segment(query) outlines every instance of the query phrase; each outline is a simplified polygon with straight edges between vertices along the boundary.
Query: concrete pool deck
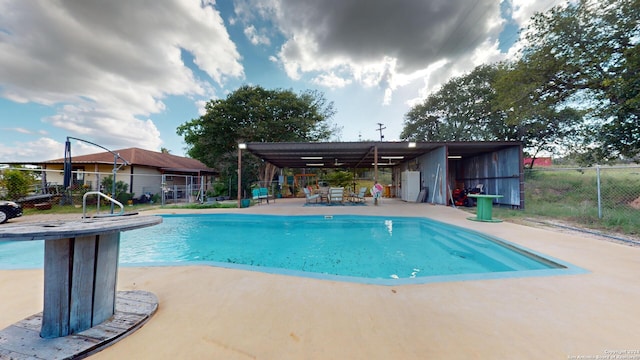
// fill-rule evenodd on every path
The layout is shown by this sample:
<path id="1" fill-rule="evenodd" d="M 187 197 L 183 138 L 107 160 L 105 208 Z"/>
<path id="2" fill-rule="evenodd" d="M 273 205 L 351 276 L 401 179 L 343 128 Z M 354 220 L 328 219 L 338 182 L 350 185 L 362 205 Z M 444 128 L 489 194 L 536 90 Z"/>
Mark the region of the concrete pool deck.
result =
<path id="1" fill-rule="evenodd" d="M 577 234 L 508 223 L 481 223 L 467 220 L 468 213 L 458 209 L 386 199 L 377 207 L 368 199 L 368 206 L 303 206 L 304 199 L 288 199 L 243 209 L 215 209 L 195 211 L 291 215 L 314 214 L 352 214 L 426 217 L 490 234 L 588 270 L 587 274 L 388 286 L 357 284 L 204 266 L 119 268 L 118 290 L 147 290 L 157 295 L 160 307 L 153 318 L 138 331 L 90 358 L 95 359 L 146 358 L 161 359 L 189 358 L 234 359 L 528 359 L 613 358 L 640 359 L 640 341 L 636 330 L 640 327 L 640 247 L 633 247 Z M 0 270 L 0 329 L 42 310 L 43 270 Z M 195 212 L 191 210 L 166 209 L 142 212 L 148 214 Z M 42 218 L 27 216 L 17 221 L 34 221 Z"/>

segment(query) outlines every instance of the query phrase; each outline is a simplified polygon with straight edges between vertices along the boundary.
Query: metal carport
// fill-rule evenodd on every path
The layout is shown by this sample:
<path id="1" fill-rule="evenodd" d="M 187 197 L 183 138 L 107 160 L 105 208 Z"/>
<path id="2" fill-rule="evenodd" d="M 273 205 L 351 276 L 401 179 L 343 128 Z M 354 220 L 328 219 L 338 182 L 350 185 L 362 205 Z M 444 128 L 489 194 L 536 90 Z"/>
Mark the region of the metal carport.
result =
<path id="1" fill-rule="evenodd" d="M 306 142 L 284 142 L 280 143 L 248 142 L 245 149 L 258 157 L 280 168 L 374 168 L 377 180 L 377 166 L 391 167 L 399 187 L 399 178 L 402 171 L 420 171 L 422 187 L 431 187 L 430 201 L 441 204 L 448 204 L 448 190 L 460 186 L 470 187 L 482 182 L 487 193 L 499 194 L 505 196 L 496 203 L 524 209 L 524 188 L 522 146 L 521 142 Z"/>

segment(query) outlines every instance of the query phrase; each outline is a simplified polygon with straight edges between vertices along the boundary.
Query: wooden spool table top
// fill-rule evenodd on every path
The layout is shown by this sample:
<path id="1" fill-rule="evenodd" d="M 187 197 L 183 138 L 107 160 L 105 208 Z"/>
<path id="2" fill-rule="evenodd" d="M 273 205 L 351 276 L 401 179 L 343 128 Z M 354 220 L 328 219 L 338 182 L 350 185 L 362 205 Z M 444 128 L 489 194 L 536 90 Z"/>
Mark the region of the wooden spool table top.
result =
<path id="1" fill-rule="evenodd" d="M 19 241 L 42 240 L 51 240 L 62 239 L 71 237 L 86 236 L 126 231 L 156 225 L 162 223 L 162 218 L 157 216 L 114 216 L 112 217 L 90 218 L 75 220 L 57 220 L 29 223 L 7 224 L 0 227 L 0 241 Z"/>

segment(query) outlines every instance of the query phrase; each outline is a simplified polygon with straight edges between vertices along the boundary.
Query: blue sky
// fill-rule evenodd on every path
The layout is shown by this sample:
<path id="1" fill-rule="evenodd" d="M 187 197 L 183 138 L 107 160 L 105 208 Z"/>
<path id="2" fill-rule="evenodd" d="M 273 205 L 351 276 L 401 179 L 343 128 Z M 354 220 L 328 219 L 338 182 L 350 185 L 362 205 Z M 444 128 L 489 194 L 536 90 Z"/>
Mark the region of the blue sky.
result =
<path id="1" fill-rule="evenodd" d="M 480 64 L 498 61 L 513 55 L 518 31 L 536 11 L 545 11 L 564 0 L 396 0 L 229 0 L 225 1 L 189 0 L 120 1 L 0 0 L 0 162 L 39 161 L 63 157 L 66 136 L 81 138 L 113 150 L 136 147 L 159 151 L 162 146 L 177 155 L 185 155 L 186 144 L 175 132 L 179 125 L 199 116 L 206 100 L 222 98 L 243 84 L 258 85 L 269 89 L 320 90 L 338 111 L 332 121 L 342 130 L 332 141 L 379 140 L 378 123 L 383 123 L 385 140 L 397 140 L 403 126 L 404 114 L 450 78 L 464 74 Z M 101 151 L 82 142 L 73 142 L 72 153 L 77 155 Z"/>

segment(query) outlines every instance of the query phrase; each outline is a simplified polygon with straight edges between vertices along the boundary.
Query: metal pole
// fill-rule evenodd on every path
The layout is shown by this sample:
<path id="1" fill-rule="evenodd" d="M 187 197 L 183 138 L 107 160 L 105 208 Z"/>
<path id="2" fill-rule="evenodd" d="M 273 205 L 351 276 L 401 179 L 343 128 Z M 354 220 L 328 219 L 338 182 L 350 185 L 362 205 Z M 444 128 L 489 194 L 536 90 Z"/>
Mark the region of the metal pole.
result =
<path id="1" fill-rule="evenodd" d="M 161 179 L 161 190 L 162 198 L 161 205 L 164 206 L 165 206 L 166 197 L 167 193 L 166 188 L 166 176 L 163 172 Z"/>
<path id="2" fill-rule="evenodd" d="M 374 146 L 374 188 L 378 181 L 378 151 L 377 146 Z M 376 205 L 378 204 L 378 200 L 377 196 L 374 196 L 374 205 Z"/>
<path id="3" fill-rule="evenodd" d="M 598 210 L 598 215 L 599 219 L 602 219 L 602 215 L 601 198 L 601 190 L 600 171 L 600 165 L 596 165 L 597 183 L 597 190 Z"/>
<path id="4" fill-rule="evenodd" d="M 117 160 L 119 156 L 118 154 L 114 154 L 114 166 L 112 172 L 113 176 L 112 189 L 112 198 L 117 200 L 116 197 L 116 182 L 117 164 Z M 114 214 L 114 205 L 113 201 L 110 201 L 110 214 Z M 100 201 L 99 197 L 97 201 Z"/>
<path id="5" fill-rule="evenodd" d="M 237 204 L 238 208 L 241 208 L 241 175 L 242 177 L 241 168 L 241 162 L 242 150 L 240 146 L 238 146 L 238 167 L 237 171 L 238 175 L 238 178 L 237 183 L 238 181 L 237 190 Z"/>
<path id="6" fill-rule="evenodd" d="M 374 182 L 377 182 L 378 180 L 378 151 L 377 146 L 374 146 Z"/>
<path id="7" fill-rule="evenodd" d="M 71 149 L 71 145 L 68 137 L 65 143 L 64 168 L 63 189 L 64 193 L 60 203 L 62 205 L 72 204 L 72 198 L 70 188 L 72 184 L 72 168 Z"/>

